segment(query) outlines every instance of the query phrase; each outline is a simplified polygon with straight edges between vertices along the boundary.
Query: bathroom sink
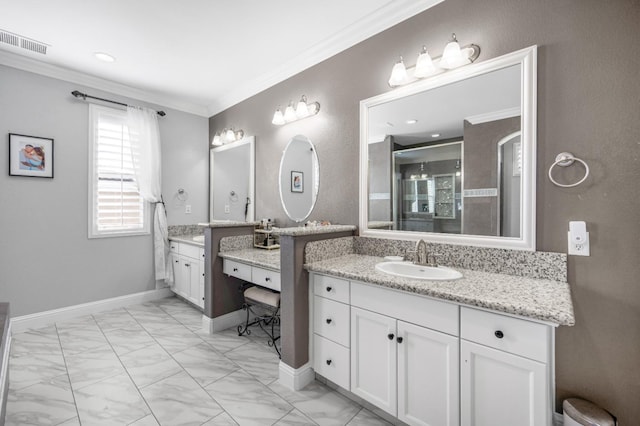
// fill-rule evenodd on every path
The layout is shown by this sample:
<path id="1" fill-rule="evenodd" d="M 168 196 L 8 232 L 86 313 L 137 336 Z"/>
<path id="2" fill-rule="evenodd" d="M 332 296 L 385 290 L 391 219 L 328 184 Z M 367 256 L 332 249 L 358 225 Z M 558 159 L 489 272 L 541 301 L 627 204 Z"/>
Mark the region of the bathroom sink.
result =
<path id="1" fill-rule="evenodd" d="M 205 238 L 204 235 L 202 235 L 198 236 L 192 237 L 192 240 L 196 242 L 203 243 Z"/>
<path id="2" fill-rule="evenodd" d="M 388 261 L 386 262 L 382 262 L 375 265 L 376 270 L 391 275 L 407 278 L 427 280 L 456 280 L 461 278 L 464 276 L 459 272 L 450 268 L 440 266 L 436 267 L 417 265 L 411 262 L 403 261 Z"/>

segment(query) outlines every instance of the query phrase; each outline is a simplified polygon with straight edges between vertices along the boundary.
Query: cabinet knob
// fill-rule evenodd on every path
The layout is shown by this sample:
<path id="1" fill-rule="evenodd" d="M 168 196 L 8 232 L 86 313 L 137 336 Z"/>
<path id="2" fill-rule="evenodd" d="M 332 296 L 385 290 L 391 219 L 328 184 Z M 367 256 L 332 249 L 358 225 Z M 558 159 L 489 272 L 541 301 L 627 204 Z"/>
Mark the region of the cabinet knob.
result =
<path id="1" fill-rule="evenodd" d="M 496 338 L 502 339 L 504 337 L 504 333 L 500 330 L 496 330 L 494 334 Z"/>
<path id="2" fill-rule="evenodd" d="M 192 265 L 188 264 L 185 264 L 185 267 L 189 267 Z"/>
<path id="3" fill-rule="evenodd" d="M 175 263 L 179 263 L 179 261 L 177 260 L 175 260 Z"/>
<path id="4" fill-rule="evenodd" d="M 403 337 L 399 337 L 401 336 L 397 337 L 397 339 L 396 339 L 398 343 L 402 343 L 403 341 Z"/>
<path id="5" fill-rule="evenodd" d="M 331 365 L 332 361 L 333 360 L 329 359 L 327 361 L 326 359 L 326 364 L 329 365 Z"/>
<path id="6" fill-rule="evenodd" d="M 331 318 L 327 318 L 326 321 L 327 324 L 331 324 L 332 320 Z"/>
<path id="7" fill-rule="evenodd" d="M 389 340 L 393 340 L 394 338 L 395 337 L 393 333 L 389 333 L 391 334 L 387 334 L 389 335 L 387 336 Z"/>
<path id="8" fill-rule="evenodd" d="M 332 287 L 331 286 L 327 286 L 326 289 L 327 292 L 331 292 L 332 291 Z"/>
<path id="9" fill-rule="evenodd" d="M 237 268 L 233 268 L 233 271 L 236 272 L 239 270 Z"/>
<path id="10" fill-rule="evenodd" d="M 203 272 L 202 274 L 203 278 L 205 275 Z"/>
<path id="11" fill-rule="evenodd" d="M 205 299 L 205 297 L 202 297 L 203 302 Z"/>
<path id="12" fill-rule="evenodd" d="M 271 280 L 271 278 L 269 277 L 265 277 L 265 281 L 268 282 L 272 281 Z"/>

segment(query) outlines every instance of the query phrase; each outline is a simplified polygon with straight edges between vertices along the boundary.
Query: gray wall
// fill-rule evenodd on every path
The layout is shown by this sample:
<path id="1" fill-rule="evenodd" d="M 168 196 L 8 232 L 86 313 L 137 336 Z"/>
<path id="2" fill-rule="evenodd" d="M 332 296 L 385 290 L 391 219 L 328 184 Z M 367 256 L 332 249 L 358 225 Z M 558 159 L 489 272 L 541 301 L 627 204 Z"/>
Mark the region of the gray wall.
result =
<path id="1" fill-rule="evenodd" d="M 484 0 L 449 0 L 281 83 L 211 118 L 209 136 L 225 127 L 243 128 L 246 134 L 257 135 L 257 217 L 272 217 L 287 223 L 278 201 L 277 177 L 280 154 L 289 139 L 299 133 L 307 135 L 318 147 L 321 172 L 319 200 L 311 218 L 356 225 L 358 214 L 358 166 L 359 100 L 390 90 L 386 82 L 395 59 L 402 54 L 411 65 L 423 44 L 439 55 L 453 30 L 463 44 L 473 42 L 482 46 L 481 61 L 529 46 L 538 44 L 538 112 L 537 249 L 544 251 L 566 252 L 568 220 L 586 220 L 591 234 L 591 257 L 569 257 L 569 276 L 576 313 L 576 326 L 557 329 L 556 361 L 557 398 L 577 395 L 594 401 L 618 415 L 621 425 L 634 425 L 640 417 L 640 370 L 637 363 L 640 358 L 640 274 L 638 226 L 640 207 L 638 144 L 640 132 L 638 71 L 640 67 L 639 28 L 640 6 L 637 0 L 598 1 L 594 0 Z M 592 176 L 578 188 L 564 189 L 553 186 L 546 177 L 547 168 L 560 151 L 570 151 L 589 162 Z M 278 128 L 270 123 L 275 108 L 303 94 L 323 105 L 317 116 Z M 557 177 L 568 180 L 583 172 L 576 166 Z"/>
<path id="2" fill-rule="evenodd" d="M 3 141 L 0 151 L 0 193 L 2 200 L 0 211 L 0 300 L 11 302 L 12 315 L 17 316 L 154 289 L 152 236 L 88 239 L 88 104 L 71 97 L 70 92 L 75 89 L 102 97 L 127 101 L 121 97 L 0 65 L 0 134 Z M 208 166 L 207 119 L 166 109 L 167 115 L 159 120 L 163 146 L 164 190 L 166 194 L 181 186 L 191 191 L 194 212 L 190 218 L 193 222 L 206 220 L 207 207 L 206 180 Z M 54 179 L 45 179 L 8 176 L 8 136 L 9 132 L 54 138 Z M 184 219 L 167 201 L 169 224 L 184 223 Z"/>

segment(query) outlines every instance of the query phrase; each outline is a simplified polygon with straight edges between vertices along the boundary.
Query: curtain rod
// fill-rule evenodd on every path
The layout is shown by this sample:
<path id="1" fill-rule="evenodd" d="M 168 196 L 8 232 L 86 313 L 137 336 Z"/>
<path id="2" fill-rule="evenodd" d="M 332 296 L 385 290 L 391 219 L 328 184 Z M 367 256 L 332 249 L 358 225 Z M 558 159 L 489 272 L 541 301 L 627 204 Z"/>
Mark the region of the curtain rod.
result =
<path id="1" fill-rule="evenodd" d="M 120 102 L 102 98 L 89 95 L 76 90 L 70 93 L 75 97 L 78 98 L 82 97 L 85 101 L 88 98 L 102 101 L 115 104 L 121 105 L 126 107 L 131 106 L 127 104 Z M 163 117 L 167 114 L 163 111 L 157 111 L 157 114 Z"/>

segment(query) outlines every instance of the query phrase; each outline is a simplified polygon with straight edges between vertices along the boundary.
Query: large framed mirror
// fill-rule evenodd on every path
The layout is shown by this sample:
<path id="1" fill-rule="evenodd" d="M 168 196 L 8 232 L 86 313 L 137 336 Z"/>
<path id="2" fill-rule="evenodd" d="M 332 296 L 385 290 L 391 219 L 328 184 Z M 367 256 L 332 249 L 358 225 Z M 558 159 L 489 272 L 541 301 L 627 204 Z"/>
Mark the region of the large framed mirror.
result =
<path id="1" fill-rule="evenodd" d="M 251 136 L 232 143 L 216 147 L 210 150 L 210 220 L 227 220 L 241 222 L 254 222 L 255 210 L 255 138 Z"/>
<path id="2" fill-rule="evenodd" d="M 286 215 L 292 220 L 299 223 L 307 219 L 313 210 L 317 199 L 320 178 L 318 157 L 314 146 L 310 139 L 303 135 L 297 135 L 289 141 L 282 155 L 279 172 L 279 190 L 281 202 Z"/>
<path id="3" fill-rule="evenodd" d="M 530 250 L 535 250 L 536 110 L 536 63 L 537 47 L 533 46 L 513 53 L 438 75 L 362 101 L 360 107 L 360 235 L 378 237 L 416 240 L 422 238 L 435 242 Z"/>

